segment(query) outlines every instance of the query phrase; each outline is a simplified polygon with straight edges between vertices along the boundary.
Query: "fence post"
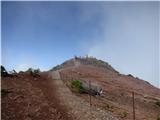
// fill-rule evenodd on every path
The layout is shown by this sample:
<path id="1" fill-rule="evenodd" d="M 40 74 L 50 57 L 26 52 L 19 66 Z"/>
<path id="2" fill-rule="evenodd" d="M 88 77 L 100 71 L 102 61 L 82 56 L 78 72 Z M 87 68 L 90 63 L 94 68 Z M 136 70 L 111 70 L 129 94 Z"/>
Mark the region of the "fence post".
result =
<path id="1" fill-rule="evenodd" d="M 89 79 L 89 90 L 90 102 L 90 107 L 92 105 L 91 102 L 91 81 Z"/>
<path id="2" fill-rule="evenodd" d="M 135 120 L 135 106 L 134 95 L 134 91 L 132 91 L 132 95 L 133 107 L 133 120 Z"/>

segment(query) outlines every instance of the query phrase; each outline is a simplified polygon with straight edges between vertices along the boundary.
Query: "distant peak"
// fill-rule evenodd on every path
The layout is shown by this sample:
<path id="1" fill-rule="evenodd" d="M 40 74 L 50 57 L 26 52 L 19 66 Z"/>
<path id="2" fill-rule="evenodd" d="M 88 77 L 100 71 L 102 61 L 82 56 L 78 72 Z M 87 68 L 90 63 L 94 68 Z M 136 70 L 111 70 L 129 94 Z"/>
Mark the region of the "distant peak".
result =
<path id="1" fill-rule="evenodd" d="M 110 64 L 104 61 L 98 59 L 94 57 L 90 56 L 86 55 L 88 56 L 83 57 L 79 57 L 75 56 L 74 58 L 75 60 L 80 62 L 82 64 L 88 65 L 92 65 L 97 67 L 104 68 L 114 71 L 116 71 Z"/>
<path id="2" fill-rule="evenodd" d="M 80 65 L 89 65 L 94 66 L 99 68 L 103 68 L 113 71 L 117 72 L 110 64 L 104 61 L 98 59 L 94 57 L 86 55 L 87 56 L 82 57 L 82 56 L 77 57 L 79 56 L 73 56 L 75 57 L 71 59 L 66 61 L 60 65 L 58 65 L 52 68 L 51 71 L 53 70 L 57 70 L 66 68 L 71 67 L 76 67 L 74 66 L 78 67 Z"/>

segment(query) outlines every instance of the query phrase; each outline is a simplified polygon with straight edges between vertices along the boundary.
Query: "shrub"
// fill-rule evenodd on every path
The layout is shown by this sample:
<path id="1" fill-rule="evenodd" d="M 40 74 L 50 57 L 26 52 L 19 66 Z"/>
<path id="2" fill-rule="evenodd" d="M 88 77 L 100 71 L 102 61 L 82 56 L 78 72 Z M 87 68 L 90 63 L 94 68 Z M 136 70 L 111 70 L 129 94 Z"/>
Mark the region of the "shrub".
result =
<path id="1" fill-rule="evenodd" d="M 26 72 L 32 72 L 33 70 L 33 68 L 29 68 Z"/>
<path id="2" fill-rule="evenodd" d="M 33 77 L 39 77 L 40 75 L 40 69 L 34 69 L 31 74 Z"/>
<path id="3" fill-rule="evenodd" d="M 159 106 L 160 108 L 160 100 L 158 100 L 155 104 Z"/>
<path id="4" fill-rule="evenodd" d="M 114 111 L 114 105 L 113 107 L 110 103 L 106 103 L 106 107 L 105 105 L 104 109 L 112 112 Z"/>
<path id="5" fill-rule="evenodd" d="M 24 73 L 24 71 L 19 71 L 19 73 Z"/>
<path id="6" fill-rule="evenodd" d="M 128 113 L 125 111 L 122 113 L 120 113 L 120 117 L 123 118 L 127 117 Z"/>
<path id="7" fill-rule="evenodd" d="M 26 72 L 30 73 L 31 76 L 36 77 L 41 75 L 38 73 L 40 73 L 40 69 L 39 68 L 37 69 L 29 68 Z"/>
<path id="8" fill-rule="evenodd" d="M 123 117 L 127 117 L 128 113 L 127 112 L 123 112 Z"/>
<path id="9" fill-rule="evenodd" d="M 32 71 L 35 73 L 36 74 L 40 73 L 40 69 L 39 68 Z"/>
<path id="10" fill-rule="evenodd" d="M 133 75 L 129 74 L 126 76 L 133 77 Z"/>
<path id="11" fill-rule="evenodd" d="M 5 77 L 10 75 L 8 73 L 4 66 L 1 65 L 1 76 Z"/>
<path id="12" fill-rule="evenodd" d="M 84 87 L 83 89 L 82 82 L 79 80 L 74 80 L 73 82 L 72 80 L 71 86 L 72 84 L 72 88 L 76 89 L 79 93 L 83 93 L 84 91 Z"/>

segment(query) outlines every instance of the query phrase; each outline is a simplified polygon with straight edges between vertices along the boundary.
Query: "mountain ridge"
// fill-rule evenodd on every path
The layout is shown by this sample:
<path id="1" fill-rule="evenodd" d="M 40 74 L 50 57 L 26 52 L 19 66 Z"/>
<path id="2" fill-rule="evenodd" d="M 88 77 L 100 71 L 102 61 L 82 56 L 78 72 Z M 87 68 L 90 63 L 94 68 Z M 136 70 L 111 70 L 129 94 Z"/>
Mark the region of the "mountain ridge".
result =
<path id="1" fill-rule="evenodd" d="M 115 71 L 115 72 L 119 72 L 117 71 L 107 62 L 101 60 L 94 57 L 87 57 L 89 56 L 83 57 L 79 57 L 75 56 L 75 57 L 68 60 L 67 60 L 61 64 L 54 67 L 49 71 L 51 71 L 60 69 L 64 67 L 64 68 L 67 67 L 75 65 L 75 61 L 76 63 L 77 61 L 81 63 L 79 64 L 87 65 L 91 65 L 99 67 L 104 68 Z"/>
<path id="2" fill-rule="evenodd" d="M 83 57 L 79 57 L 75 56 L 75 57 L 65 61 L 61 64 L 59 65 L 57 65 L 48 71 L 53 71 L 63 69 L 70 67 L 73 67 L 79 65 L 89 65 L 104 69 L 106 69 L 114 72 L 121 76 L 122 75 L 129 76 L 139 80 L 141 80 L 149 84 L 150 85 L 159 89 L 159 88 L 153 85 L 149 82 L 143 79 L 136 77 L 131 74 L 123 74 L 121 73 L 113 67 L 107 62 L 96 58 L 94 57 L 89 57 L 87 56 Z"/>
<path id="3" fill-rule="evenodd" d="M 159 114 L 160 110 L 155 104 L 158 101 L 160 101 L 160 89 L 155 87 L 148 82 L 144 80 L 137 78 L 130 74 L 127 75 L 121 74 L 110 65 L 106 62 L 97 59 L 92 57 L 76 57 L 66 61 L 60 65 L 59 65 L 55 67 L 50 71 L 59 71 L 61 78 L 66 85 L 70 87 L 71 82 L 74 80 L 79 80 L 88 83 L 88 81 L 91 81 L 91 83 L 95 83 L 101 85 L 103 89 L 103 97 L 105 98 L 100 98 L 100 100 L 93 98 L 96 102 L 93 104 L 97 105 L 97 104 L 102 107 L 105 107 L 106 103 L 110 104 L 114 108 L 113 112 L 115 116 L 119 116 L 119 112 L 126 112 L 126 110 L 128 115 L 122 120 L 128 120 L 132 119 L 132 91 L 133 93 L 134 91 L 136 99 L 135 97 L 136 110 L 139 114 L 136 115 L 137 120 L 140 120 L 150 118 L 151 120 L 155 120 L 157 115 Z M 86 100 L 88 100 L 88 98 L 84 96 L 86 95 L 82 95 L 80 96 Z M 149 110 L 150 112 L 147 111 Z"/>

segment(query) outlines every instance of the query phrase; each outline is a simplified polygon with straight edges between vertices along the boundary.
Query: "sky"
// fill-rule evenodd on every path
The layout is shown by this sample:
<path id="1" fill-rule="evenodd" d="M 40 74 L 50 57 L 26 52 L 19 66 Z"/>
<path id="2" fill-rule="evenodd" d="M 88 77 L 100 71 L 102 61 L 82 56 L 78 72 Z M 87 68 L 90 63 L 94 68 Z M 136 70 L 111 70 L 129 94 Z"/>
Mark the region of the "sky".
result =
<path id="1" fill-rule="evenodd" d="M 156 87 L 160 87 L 159 64 L 160 55 L 159 52 L 159 26 L 160 4 L 159 2 L 109 2 L 105 1 L 101 2 L 95 1 L 97 2 L 58 2 L 54 1 L 46 2 L 40 2 L 26 1 L 20 2 L 1 2 L 1 29 L 2 63 L 8 71 L 14 69 L 18 71 L 28 69 L 29 67 L 38 68 L 42 70 L 48 70 L 57 65 L 75 56 L 75 55 L 80 56 L 89 55 L 105 61 L 112 65 L 118 71 L 123 74 L 131 74 L 147 81 Z"/>

